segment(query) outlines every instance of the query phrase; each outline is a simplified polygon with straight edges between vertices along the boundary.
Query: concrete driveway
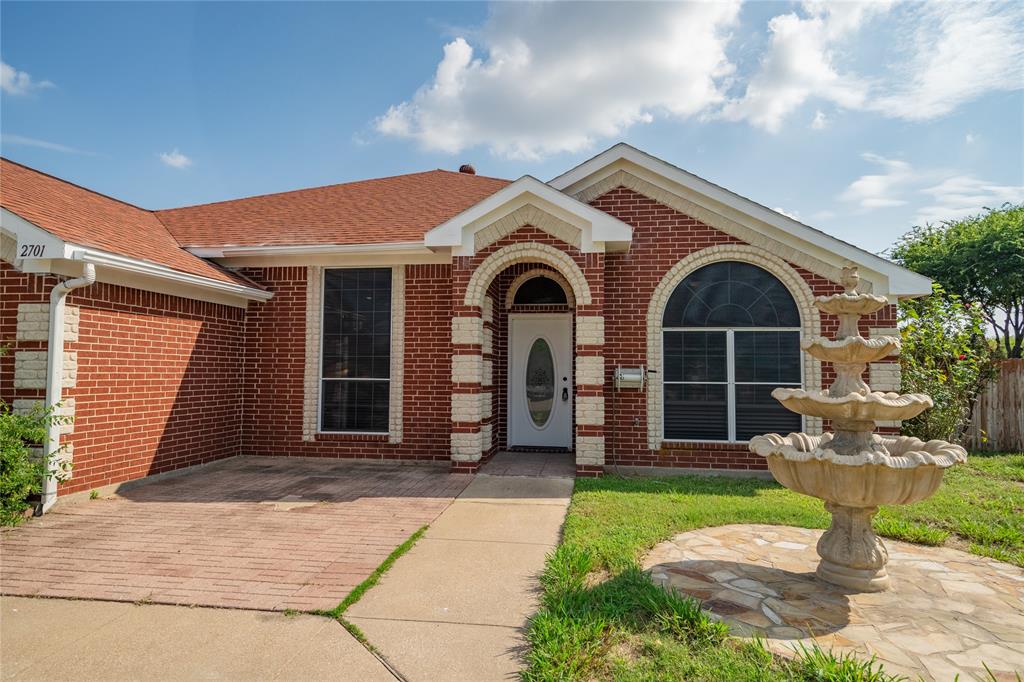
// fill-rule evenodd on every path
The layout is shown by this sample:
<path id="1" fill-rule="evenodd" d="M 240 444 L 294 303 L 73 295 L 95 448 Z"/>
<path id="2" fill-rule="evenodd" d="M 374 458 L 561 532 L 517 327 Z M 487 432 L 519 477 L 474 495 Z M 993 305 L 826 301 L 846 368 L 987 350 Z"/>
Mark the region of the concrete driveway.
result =
<path id="1" fill-rule="evenodd" d="M 122 489 L 116 496 L 59 505 L 46 516 L 0 534 L 0 593 L 7 595 L 61 597 L 270 610 L 309 610 L 333 608 L 380 564 L 389 553 L 417 529 L 434 521 L 473 478 L 467 474 L 452 474 L 440 467 L 297 458 L 238 457 L 218 462 L 191 473 Z"/>

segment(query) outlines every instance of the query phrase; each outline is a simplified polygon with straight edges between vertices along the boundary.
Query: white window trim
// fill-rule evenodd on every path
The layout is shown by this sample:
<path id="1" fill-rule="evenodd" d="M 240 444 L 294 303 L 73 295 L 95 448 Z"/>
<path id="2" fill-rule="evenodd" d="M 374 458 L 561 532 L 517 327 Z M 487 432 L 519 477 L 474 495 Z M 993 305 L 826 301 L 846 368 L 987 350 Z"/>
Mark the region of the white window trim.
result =
<path id="1" fill-rule="evenodd" d="M 814 296 L 809 285 L 795 269 L 780 258 L 762 249 L 745 244 L 721 244 L 690 253 L 681 259 L 664 274 L 652 293 L 647 314 L 647 365 L 653 373 L 647 389 L 647 425 L 648 449 L 658 451 L 664 444 L 662 368 L 663 370 L 663 315 L 669 299 L 676 287 L 690 274 L 703 266 L 722 261 L 739 261 L 759 266 L 778 278 L 794 298 L 801 318 L 801 340 L 821 336 L 820 313 L 814 305 Z M 821 388 L 821 363 L 805 352 L 802 365 L 805 390 L 815 390 Z M 821 434 L 822 419 L 804 418 L 804 431 L 813 435 Z"/>
<path id="2" fill-rule="evenodd" d="M 747 444 L 750 440 L 737 440 L 736 435 L 736 398 L 735 389 L 737 383 L 744 385 L 767 385 L 791 387 L 802 387 L 804 383 L 804 363 L 800 361 L 800 383 L 757 382 L 736 382 L 735 377 L 735 351 L 734 336 L 735 332 L 791 332 L 801 334 L 801 327 L 663 327 L 661 331 L 661 353 L 664 360 L 664 341 L 666 332 L 726 332 L 726 360 L 727 377 L 725 382 L 699 381 L 665 381 L 664 376 L 659 377 L 662 387 L 667 384 L 693 384 L 706 385 L 711 384 L 727 386 L 727 424 L 728 438 L 724 440 L 694 439 L 672 439 L 664 436 L 665 418 L 662 419 L 661 440 L 666 443 L 698 443 Z M 661 393 L 662 408 L 662 416 L 665 412 L 665 395 L 663 387 Z M 801 414 L 801 431 L 805 430 L 804 416 Z"/>
<path id="3" fill-rule="evenodd" d="M 307 311 L 306 367 L 304 389 L 303 441 L 315 441 L 317 435 L 345 435 L 371 437 L 388 436 L 388 443 L 401 443 L 403 438 L 404 349 L 405 289 L 405 269 L 403 265 L 392 265 L 391 302 L 390 377 L 386 379 L 374 379 L 374 381 L 387 381 L 389 385 L 389 427 L 387 431 L 343 431 L 323 430 L 321 422 L 322 416 L 321 409 L 324 379 L 322 373 L 323 297 L 325 273 L 329 269 L 381 269 L 376 266 L 353 265 L 336 267 L 309 266 L 307 270 Z"/>

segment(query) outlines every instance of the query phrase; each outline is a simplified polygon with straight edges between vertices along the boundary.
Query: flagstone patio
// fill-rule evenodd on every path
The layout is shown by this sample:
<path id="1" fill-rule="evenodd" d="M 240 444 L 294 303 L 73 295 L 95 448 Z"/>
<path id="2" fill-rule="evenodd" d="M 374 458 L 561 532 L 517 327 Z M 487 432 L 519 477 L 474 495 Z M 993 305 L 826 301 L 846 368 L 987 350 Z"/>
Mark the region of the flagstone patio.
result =
<path id="1" fill-rule="evenodd" d="M 838 652 L 853 651 L 864 657 L 877 656 L 888 672 L 938 681 L 983 679 L 986 664 L 999 679 L 1016 679 L 1014 673 L 1024 671 L 1024 570 L 1011 565 L 944 547 L 924 547 L 886 539 L 893 590 L 879 593 L 856 593 L 818 580 L 813 574 L 819 559 L 814 547 L 823 531 L 764 525 L 731 525 L 686 532 L 656 546 L 643 561 L 655 581 L 701 599 L 704 607 L 729 624 L 734 635 L 763 637 L 772 650 L 790 656 L 795 645 L 814 642 Z"/>

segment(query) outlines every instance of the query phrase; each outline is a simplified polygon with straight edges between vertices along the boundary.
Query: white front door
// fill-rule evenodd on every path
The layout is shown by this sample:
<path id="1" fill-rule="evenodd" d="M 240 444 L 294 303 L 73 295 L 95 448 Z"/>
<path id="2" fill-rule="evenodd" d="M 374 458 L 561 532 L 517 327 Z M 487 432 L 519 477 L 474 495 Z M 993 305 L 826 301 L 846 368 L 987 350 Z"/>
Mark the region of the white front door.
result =
<path id="1" fill-rule="evenodd" d="M 572 371 L 571 314 L 525 314 L 509 316 L 508 437 L 508 446 L 544 447 L 569 449 L 571 444 L 573 377 Z"/>

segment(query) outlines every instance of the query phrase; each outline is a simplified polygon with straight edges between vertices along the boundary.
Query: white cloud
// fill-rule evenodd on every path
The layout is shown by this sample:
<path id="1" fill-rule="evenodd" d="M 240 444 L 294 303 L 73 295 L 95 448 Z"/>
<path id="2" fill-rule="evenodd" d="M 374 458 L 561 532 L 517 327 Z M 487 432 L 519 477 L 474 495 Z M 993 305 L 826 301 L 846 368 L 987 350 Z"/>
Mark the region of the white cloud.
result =
<path id="1" fill-rule="evenodd" d="M 909 60 L 896 68 L 889 91 L 874 99 L 870 107 L 888 116 L 912 120 L 927 120 L 948 114 L 961 105 L 990 92 L 1019 90 L 1024 86 L 1024 3 L 1007 4 L 992 2 L 939 2 L 907 6 L 913 9 L 909 23 L 913 24 L 912 37 L 913 53 Z"/>
<path id="2" fill-rule="evenodd" d="M 176 147 L 172 152 L 166 152 L 159 154 L 161 161 L 168 166 L 178 169 L 184 169 L 192 165 L 193 160 L 180 152 Z"/>
<path id="3" fill-rule="evenodd" d="M 803 3 L 800 10 L 774 17 L 767 23 L 771 37 L 758 69 L 750 78 L 741 97 L 731 99 L 721 110 L 727 120 L 745 120 L 770 132 L 778 132 L 789 115 L 809 101 L 822 100 L 846 109 L 878 112 L 885 117 L 916 121 L 938 118 L 987 93 L 1024 89 L 1024 3 L 980 2 L 891 3 L 887 0 L 876 2 L 824 2 L 813 0 Z M 879 58 L 890 68 L 859 74 L 852 64 Z"/>
<path id="4" fill-rule="evenodd" d="M 933 203 L 920 207 L 917 211 L 915 220 L 918 224 L 956 219 L 979 213 L 986 208 L 997 208 L 1006 203 L 1024 203 L 1024 186 L 1001 185 L 981 180 L 971 175 L 957 175 L 944 179 L 941 183 L 919 190 L 925 195 L 930 196 Z"/>
<path id="5" fill-rule="evenodd" d="M 37 90 L 55 87 L 53 83 L 47 80 L 35 82 L 28 72 L 19 71 L 5 62 L 0 62 L 0 90 L 6 94 L 15 96 L 28 94 Z"/>
<path id="6" fill-rule="evenodd" d="M 795 211 L 788 211 L 780 207 L 776 207 L 771 210 L 797 221 L 800 221 L 799 213 Z"/>
<path id="7" fill-rule="evenodd" d="M 886 2 L 838 2 L 832 3 L 810 2 L 803 5 L 804 17 L 795 12 L 773 17 L 768 24 L 771 40 L 757 72 L 750 78 L 742 97 L 728 102 L 721 113 L 728 120 L 748 120 L 751 124 L 777 133 L 786 117 L 812 97 L 830 101 L 844 108 L 859 108 L 863 106 L 868 93 L 868 82 L 852 74 L 839 74 L 834 53 L 845 41 L 855 35 L 860 27 L 874 16 L 889 10 Z"/>
<path id="8" fill-rule="evenodd" d="M 973 175 L 938 169 L 915 170 L 907 161 L 888 158 L 866 152 L 861 158 L 882 167 L 884 173 L 863 175 L 851 183 L 839 197 L 842 201 L 856 203 L 862 211 L 906 206 L 914 212 L 914 223 L 919 224 L 960 218 L 981 212 L 984 208 L 995 208 L 1007 203 L 1024 203 L 1024 186 L 1000 184 L 980 179 Z"/>
<path id="9" fill-rule="evenodd" d="M 903 192 L 918 180 L 909 163 L 901 160 L 888 158 L 872 153 L 865 153 L 861 155 L 864 160 L 881 166 L 884 173 L 863 175 L 851 183 L 839 197 L 842 201 L 855 203 L 865 210 L 902 205 L 908 203 L 902 196 Z"/>
<path id="10" fill-rule="evenodd" d="M 94 153 L 57 143 L 10 133 L 1 133 L 0 140 L 4 144 L 11 145 L 30 146 L 65 153 L 90 155 L 94 155 Z"/>
<path id="11" fill-rule="evenodd" d="M 973 144 L 977 140 L 977 136 L 972 132 L 968 132 L 965 136 L 965 144 Z"/>
<path id="12" fill-rule="evenodd" d="M 828 120 L 824 112 L 818 109 L 811 123 L 811 128 L 815 130 L 820 130 L 825 129 L 828 125 Z"/>
<path id="13" fill-rule="evenodd" d="M 657 115 L 683 118 L 699 115 L 723 102 L 725 82 L 734 69 L 725 52 L 730 30 L 737 21 L 739 2 L 678 4 L 655 3 L 638 8 L 628 3 L 495 3 L 486 23 L 471 42 L 460 36 L 448 43 L 432 80 L 409 99 L 391 107 L 374 122 L 378 133 L 416 140 L 423 148 L 454 153 L 471 146 L 486 146 L 503 157 L 534 158 L 554 153 L 578 151 L 590 147 L 599 138 L 614 137 L 635 124 L 649 122 Z"/>

